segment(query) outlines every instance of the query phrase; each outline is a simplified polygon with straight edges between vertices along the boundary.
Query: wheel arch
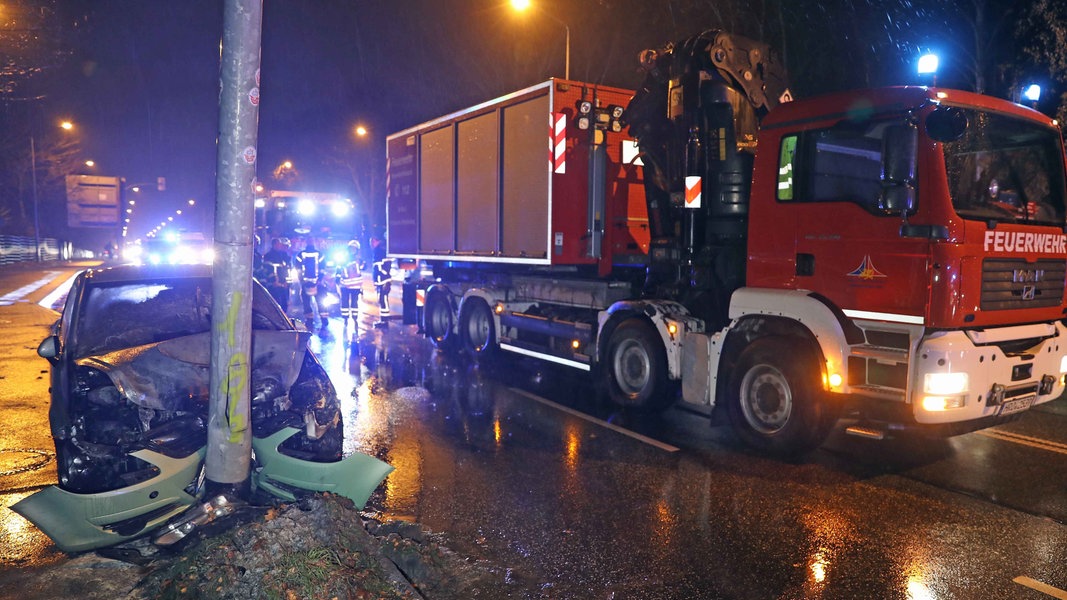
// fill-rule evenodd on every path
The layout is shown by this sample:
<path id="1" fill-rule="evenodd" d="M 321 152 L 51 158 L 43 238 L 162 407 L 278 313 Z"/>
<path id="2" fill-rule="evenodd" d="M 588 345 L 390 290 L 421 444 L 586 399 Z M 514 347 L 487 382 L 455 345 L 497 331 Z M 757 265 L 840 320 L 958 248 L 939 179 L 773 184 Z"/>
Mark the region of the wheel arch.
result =
<path id="1" fill-rule="evenodd" d="M 742 351 L 755 339 L 767 336 L 779 336 L 800 339 L 814 354 L 821 368 L 820 380 L 824 391 L 843 391 L 847 377 L 847 360 L 849 353 L 849 344 L 863 343 L 863 332 L 850 321 L 841 310 L 822 296 L 801 290 L 777 290 L 750 288 L 742 288 L 733 294 L 730 310 L 731 324 L 727 327 L 718 372 L 727 372 L 735 365 Z M 842 377 L 842 384 L 831 386 L 828 375 L 837 373 Z M 720 377 L 716 386 L 720 392 L 728 378 Z"/>
<path id="2" fill-rule="evenodd" d="M 600 313 L 596 349 L 597 364 L 601 365 L 608 359 L 605 355 L 612 335 L 620 324 L 630 318 L 638 318 L 650 324 L 658 334 L 666 354 L 667 362 L 668 378 L 672 380 L 680 380 L 682 375 L 682 355 L 685 332 L 703 332 L 703 321 L 692 316 L 684 306 L 676 302 L 663 300 L 628 300 L 615 303 Z M 675 324 L 678 329 L 672 334 L 668 328 L 668 322 Z"/>
<path id="3" fill-rule="evenodd" d="M 483 288 L 479 287 L 467 290 L 459 301 L 458 310 L 456 311 L 457 317 L 457 321 L 464 314 L 464 309 L 470 306 L 475 302 L 483 302 L 489 308 L 497 334 L 499 337 L 500 325 L 500 316 L 494 308 L 501 300 L 501 294 L 490 288 Z"/>

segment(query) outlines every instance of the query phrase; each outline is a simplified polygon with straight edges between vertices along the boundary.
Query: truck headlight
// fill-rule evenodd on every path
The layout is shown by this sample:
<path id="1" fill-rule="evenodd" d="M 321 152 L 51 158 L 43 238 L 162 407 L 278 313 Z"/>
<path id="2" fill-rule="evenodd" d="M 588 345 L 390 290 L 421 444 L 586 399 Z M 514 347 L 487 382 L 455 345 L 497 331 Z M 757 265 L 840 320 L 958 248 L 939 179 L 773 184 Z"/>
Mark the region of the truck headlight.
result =
<path id="1" fill-rule="evenodd" d="M 924 379 L 924 393 L 936 396 L 948 396 L 960 394 L 968 391 L 969 379 L 967 373 L 927 373 Z"/>
<path id="2" fill-rule="evenodd" d="M 950 396 L 928 395 L 923 397 L 922 402 L 922 408 L 928 412 L 939 412 L 956 408 L 962 408 L 966 402 L 965 396 Z"/>

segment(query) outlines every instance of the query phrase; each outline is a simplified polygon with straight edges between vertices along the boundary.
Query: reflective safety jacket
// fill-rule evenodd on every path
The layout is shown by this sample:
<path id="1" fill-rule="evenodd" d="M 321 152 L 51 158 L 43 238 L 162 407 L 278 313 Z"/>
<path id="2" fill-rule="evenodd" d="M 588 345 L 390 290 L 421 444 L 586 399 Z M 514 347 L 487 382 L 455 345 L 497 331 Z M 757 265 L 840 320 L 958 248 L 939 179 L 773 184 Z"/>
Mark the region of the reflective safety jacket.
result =
<path id="1" fill-rule="evenodd" d="M 363 284 L 363 274 L 358 261 L 352 261 L 340 269 L 339 275 L 340 277 L 339 283 L 342 287 L 350 289 L 361 289 Z"/>

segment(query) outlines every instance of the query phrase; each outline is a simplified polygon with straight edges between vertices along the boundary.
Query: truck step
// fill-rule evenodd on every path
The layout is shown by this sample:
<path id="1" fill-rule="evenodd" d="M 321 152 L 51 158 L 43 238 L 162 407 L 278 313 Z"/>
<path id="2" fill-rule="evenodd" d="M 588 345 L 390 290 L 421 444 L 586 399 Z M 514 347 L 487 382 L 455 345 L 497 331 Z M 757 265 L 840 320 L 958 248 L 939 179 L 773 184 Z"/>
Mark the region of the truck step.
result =
<path id="1" fill-rule="evenodd" d="M 860 344 L 851 347 L 850 351 L 853 356 L 867 358 L 871 358 L 888 362 L 906 362 L 908 359 L 908 351 L 904 349 L 895 348 L 865 344 Z"/>

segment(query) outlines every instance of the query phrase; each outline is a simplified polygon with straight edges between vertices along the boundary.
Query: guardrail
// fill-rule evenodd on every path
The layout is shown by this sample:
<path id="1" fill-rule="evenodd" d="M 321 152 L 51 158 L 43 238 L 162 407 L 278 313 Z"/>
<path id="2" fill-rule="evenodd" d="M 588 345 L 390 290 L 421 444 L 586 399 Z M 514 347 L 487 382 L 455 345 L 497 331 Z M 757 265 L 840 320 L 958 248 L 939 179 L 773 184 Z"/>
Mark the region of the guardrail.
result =
<path id="1" fill-rule="evenodd" d="M 0 235 L 0 265 L 12 264 L 22 262 L 32 262 L 37 260 L 34 238 L 22 236 Z M 95 252 L 75 247 L 73 242 L 51 238 L 41 238 L 40 243 L 40 261 L 53 261 L 83 259 L 90 259 L 95 257 Z"/>

